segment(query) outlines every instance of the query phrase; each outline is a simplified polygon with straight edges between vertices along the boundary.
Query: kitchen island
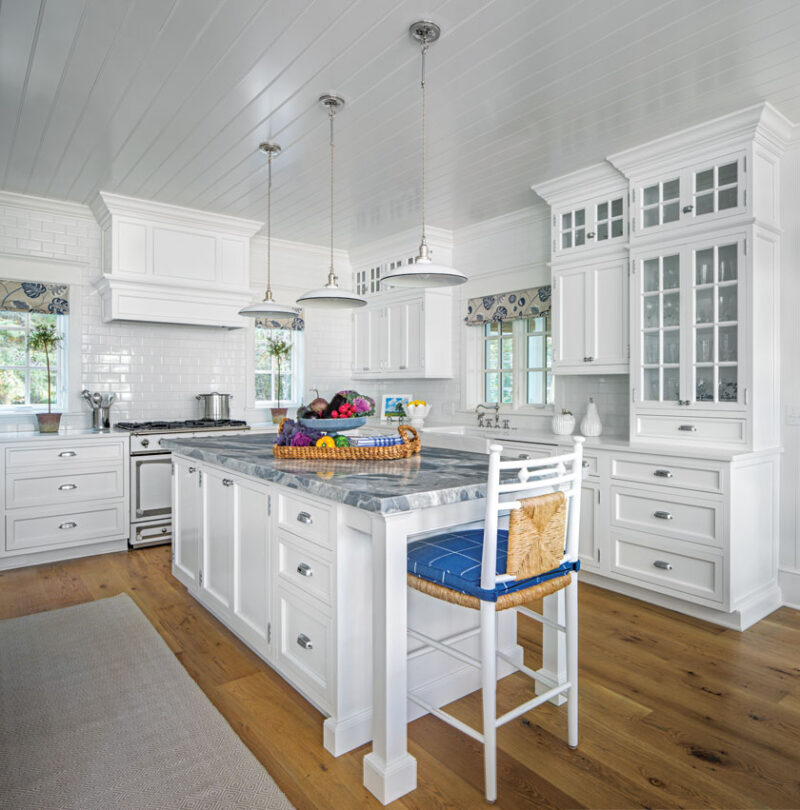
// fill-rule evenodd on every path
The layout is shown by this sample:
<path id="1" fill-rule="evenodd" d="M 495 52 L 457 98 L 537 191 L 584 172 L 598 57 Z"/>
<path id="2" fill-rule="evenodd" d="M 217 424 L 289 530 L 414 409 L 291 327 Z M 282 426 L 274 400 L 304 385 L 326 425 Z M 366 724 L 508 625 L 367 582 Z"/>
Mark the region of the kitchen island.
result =
<path id="1" fill-rule="evenodd" d="M 437 652 L 407 661 L 407 621 L 433 635 L 450 636 L 474 626 L 477 617 L 471 611 L 431 599 L 406 587 L 406 547 L 410 539 L 448 527 L 471 524 L 483 520 L 488 460 L 486 455 L 430 447 L 405 460 L 365 462 L 274 459 L 269 438 L 262 435 L 199 439 L 170 439 L 163 445 L 173 452 L 174 574 L 191 593 L 326 715 L 323 745 L 336 756 L 372 740 L 374 749 L 364 759 L 364 784 L 384 805 L 416 787 L 416 760 L 407 752 L 406 723 L 423 712 L 406 701 L 406 683 L 433 705 L 443 705 L 480 687 L 477 671 Z M 514 611 L 499 614 L 501 646 L 505 654 L 520 662 Z M 477 655 L 476 638 L 465 640 L 463 650 Z M 547 653 L 544 676 L 559 666 Z M 512 670 L 506 664 L 498 673 L 501 678 Z"/>

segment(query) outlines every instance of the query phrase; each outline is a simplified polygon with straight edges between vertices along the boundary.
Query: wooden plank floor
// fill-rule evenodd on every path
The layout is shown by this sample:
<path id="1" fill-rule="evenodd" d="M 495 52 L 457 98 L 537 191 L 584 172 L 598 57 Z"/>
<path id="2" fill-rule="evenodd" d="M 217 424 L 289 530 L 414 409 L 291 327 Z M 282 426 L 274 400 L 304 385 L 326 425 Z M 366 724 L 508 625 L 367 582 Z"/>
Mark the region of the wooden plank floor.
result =
<path id="1" fill-rule="evenodd" d="M 570 752 L 565 743 L 565 710 L 547 705 L 499 730 L 499 807 L 508 808 L 690 808 L 800 807 L 800 612 L 783 608 L 744 633 L 730 631 L 586 585 L 580 585 L 581 735 L 579 749 Z M 33 613 L 128 592 L 159 631 L 177 657 L 298 808 L 377 808 L 381 806 L 361 785 L 362 758 L 368 746 L 334 760 L 321 746 L 323 716 L 203 609 L 171 575 L 168 547 L 118 553 L 0 573 L 0 618 Z M 418 760 L 419 788 L 391 807 L 414 809 L 483 807 L 481 746 L 432 717 L 424 717 L 409 726 L 409 749 Z M 541 637 L 538 625 L 522 618 L 519 631 L 529 665 L 538 665 Z M 502 682 L 499 708 L 531 691 L 528 679 L 513 675 Z M 458 716 L 480 726 L 480 704 L 476 693 L 450 707 Z"/>

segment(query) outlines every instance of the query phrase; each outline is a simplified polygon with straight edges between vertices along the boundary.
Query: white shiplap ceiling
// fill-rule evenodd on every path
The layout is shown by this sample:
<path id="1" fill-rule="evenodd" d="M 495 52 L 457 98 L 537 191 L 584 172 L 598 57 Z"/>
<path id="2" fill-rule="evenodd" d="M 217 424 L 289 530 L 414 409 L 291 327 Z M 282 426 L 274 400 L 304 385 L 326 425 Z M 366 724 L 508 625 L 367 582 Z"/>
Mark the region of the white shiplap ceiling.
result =
<path id="1" fill-rule="evenodd" d="M 424 17 L 440 23 L 444 34 L 429 53 L 428 223 L 448 230 L 522 208 L 535 201 L 529 185 L 601 161 L 606 155 L 767 99 L 794 122 L 800 121 L 800 2 L 794 0 L 297 0 L 0 0 L 0 189 L 87 203 L 101 190 L 261 220 L 266 216 L 266 161 L 256 148 L 261 140 L 277 140 L 285 151 L 274 163 L 273 235 L 287 239 L 325 244 L 328 230 L 328 139 L 326 115 L 316 102 L 322 92 L 337 92 L 348 101 L 336 123 L 336 243 L 345 249 L 417 225 L 419 218 L 419 49 L 406 34 L 409 23 Z"/>

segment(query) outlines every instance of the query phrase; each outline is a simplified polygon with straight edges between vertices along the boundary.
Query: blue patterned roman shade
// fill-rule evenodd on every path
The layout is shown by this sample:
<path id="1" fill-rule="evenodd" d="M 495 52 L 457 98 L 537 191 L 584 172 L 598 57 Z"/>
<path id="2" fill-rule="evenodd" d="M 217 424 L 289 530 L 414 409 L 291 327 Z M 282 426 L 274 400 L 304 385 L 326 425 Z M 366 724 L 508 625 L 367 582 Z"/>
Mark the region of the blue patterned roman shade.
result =
<path id="1" fill-rule="evenodd" d="M 468 300 L 468 310 L 464 322 L 469 325 L 481 325 L 487 322 L 540 317 L 548 315 L 551 309 L 551 285 L 524 289 L 506 293 L 475 298 Z"/>
<path id="2" fill-rule="evenodd" d="M 32 312 L 48 314 L 69 314 L 69 285 L 5 279 L 0 279 L 0 309 L 21 312 Z"/>
<path id="3" fill-rule="evenodd" d="M 255 326 L 267 329 L 280 329 L 298 331 L 304 331 L 305 325 L 302 310 L 298 310 L 297 314 L 293 316 L 289 315 L 277 318 L 268 318 L 260 317 L 255 319 Z"/>

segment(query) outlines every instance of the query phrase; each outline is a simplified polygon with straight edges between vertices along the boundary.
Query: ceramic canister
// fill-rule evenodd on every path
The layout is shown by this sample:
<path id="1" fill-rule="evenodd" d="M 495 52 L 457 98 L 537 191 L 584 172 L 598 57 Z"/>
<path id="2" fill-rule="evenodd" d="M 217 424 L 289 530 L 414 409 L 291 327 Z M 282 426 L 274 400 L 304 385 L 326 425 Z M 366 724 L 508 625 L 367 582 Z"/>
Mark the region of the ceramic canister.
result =
<path id="1" fill-rule="evenodd" d="M 598 414 L 596 405 L 590 397 L 587 407 L 587 411 L 581 422 L 580 428 L 583 435 L 588 437 L 599 436 L 602 431 L 602 424 Z"/>
<path id="2" fill-rule="evenodd" d="M 569 435 L 573 432 L 575 425 L 575 420 L 573 415 L 570 411 L 562 410 L 562 412 L 553 416 L 552 421 L 552 432 L 557 435 Z"/>

